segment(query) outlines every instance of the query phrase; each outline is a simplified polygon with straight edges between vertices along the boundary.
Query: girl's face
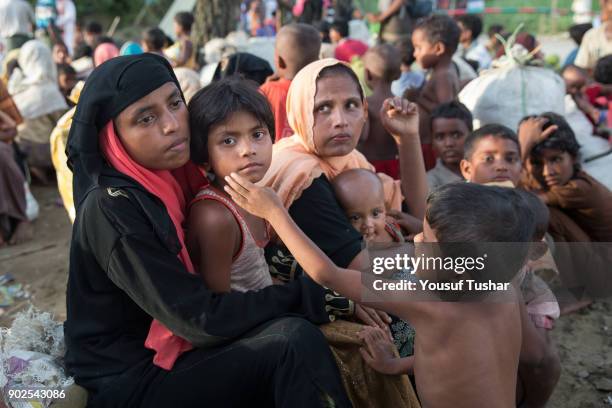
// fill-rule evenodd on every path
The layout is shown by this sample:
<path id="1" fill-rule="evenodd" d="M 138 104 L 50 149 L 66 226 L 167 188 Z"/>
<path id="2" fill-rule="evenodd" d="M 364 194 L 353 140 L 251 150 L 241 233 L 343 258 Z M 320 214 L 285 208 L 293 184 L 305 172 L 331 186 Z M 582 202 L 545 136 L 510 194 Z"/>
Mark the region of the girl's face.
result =
<path id="1" fill-rule="evenodd" d="M 314 105 L 314 121 L 313 132 L 314 144 L 320 157 L 326 157 L 345 156 L 355 149 L 367 116 L 367 109 L 363 103 L 356 82 L 347 74 L 339 74 L 318 79 Z"/>
<path id="2" fill-rule="evenodd" d="M 211 127 L 208 136 L 208 155 L 209 159 L 206 165 L 207 169 L 215 174 L 217 185 L 224 185 L 224 178 L 234 172 L 246 178 L 251 182 L 256 183 L 263 178 L 271 163 L 272 155 L 272 140 L 268 128 L 251 113 L 244 111 L 239 111 L 231 114 L 226 120 Z"/>
<path id="3" fill-rule="evenodd" d="M 122 144 L 131 158 L 144 167 L 153 170 L 171 170 L 181 167 L 189 160 L 190 152 L 189 140 L 190 134 L 188 112 L 179 90 L 174 83 L 168 82 L 149 94 L 130 105 L 120 113 L 114 121 L 115 127 Z"/>
<path id="4" fill-rule="evenodd" d="M 532 173 L 541 186 L 549 188 L 556 186 L 562 186 L 568 183 L 574 174 L 575 159 L 567 152 L 556 149 L 543 149 L 541 153 L 541 157 L 530 159 L 532 169 Z"/>

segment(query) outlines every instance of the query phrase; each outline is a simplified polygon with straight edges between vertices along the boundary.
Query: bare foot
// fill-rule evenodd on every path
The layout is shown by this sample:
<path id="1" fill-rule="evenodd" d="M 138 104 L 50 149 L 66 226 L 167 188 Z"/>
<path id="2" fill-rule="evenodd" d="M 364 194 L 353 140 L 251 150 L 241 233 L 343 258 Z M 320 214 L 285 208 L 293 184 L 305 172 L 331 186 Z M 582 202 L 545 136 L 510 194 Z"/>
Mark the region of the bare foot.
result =
<path id="1" fill-rule="evenodd" d="M 561 307 L 561 312 L 560 310 L 561 315 L 565 315 L 576 312 L 577 311 L 587 307 L 594 302 L 590 299 L 586 299 L 578 301 L 577 301 L 573 303 L 566 304 Z"/>
<path id="2" fill-rule="evenodd" d="M 32 224 L 28 221 L 21 221 L 16 227 L 9 241 L 9 245 L 17 245 L 28 241 L 32 239 L 33 237 Z"/>

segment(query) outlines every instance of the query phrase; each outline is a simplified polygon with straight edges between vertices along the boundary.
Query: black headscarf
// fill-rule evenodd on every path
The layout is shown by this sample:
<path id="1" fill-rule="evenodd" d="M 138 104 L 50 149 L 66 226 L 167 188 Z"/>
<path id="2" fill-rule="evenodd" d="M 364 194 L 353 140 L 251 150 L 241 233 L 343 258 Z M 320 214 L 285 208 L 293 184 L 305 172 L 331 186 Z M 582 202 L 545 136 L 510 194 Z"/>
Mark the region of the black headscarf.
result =
<path id="1" fill-rule="evenodd" d="M 96 67 L 87 80 L 78 102 L 68 137 L 67 151 L 68 163 L 73 172 L 73 190 L 75 207 L 78 208 L 87 191 L 98 184 L 100 174 L 105 166 L 105 160 L 99 148 L 99 133 L 109 121 L 117 117 L 125 108 L 168 82 L 174 82 L 180 91 L 180 86 L 168 61 L 161 56 L 147 53 L 137 55 L 116 57 Z"/>
<path id="2" fill-rule="evenodd" d="M 265 60 L 252 54 L 240 52 L 230 55 L 227 60 L 222 62 L 218 65 L 212 80 L 218 80 L 230 76 L 238 75 L 256 82 L 260 85 L 264 83 L 267 77 L 273 74 L 273 71 L 269 63 Z"/>

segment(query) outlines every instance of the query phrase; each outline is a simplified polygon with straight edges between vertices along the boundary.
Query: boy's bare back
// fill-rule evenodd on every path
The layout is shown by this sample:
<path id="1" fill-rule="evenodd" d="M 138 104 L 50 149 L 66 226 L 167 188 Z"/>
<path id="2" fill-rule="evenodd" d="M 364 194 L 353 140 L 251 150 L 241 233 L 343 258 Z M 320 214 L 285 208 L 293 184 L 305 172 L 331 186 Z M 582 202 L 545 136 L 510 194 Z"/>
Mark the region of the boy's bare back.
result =
<path id="1" fill-rule="evenodd" d="M 513 295 L 514 302 L 506 299 L 499 302 L 423 302 L 416 305 L 412 301 L 407 315 L 398 314 L 398 316 L 411 322 L 418 334 L 415 343 L 415 362 L 414 366 L 417 388 L 423 407 L 514 407 L 516 398 L 516 382 L 521 342 L 521 325 L 520 312 L 517 297 Z"/>
<path id="2" fill-rule="evenodd" d="M 451 102 L 456 99 L 460 89 L 460 84 L 458 74 L 454 64 L 451 63 L 440 67 L 436 66 L 420 91 L 415 101 L 419 107 L 419 129 L 422 143 L 431 143 L 430 119 L 430 115 L 434 108 L 443 103 Z"/>
<path id="3" fill-rule="evenodd" d="M 520 311 L 517 297 L 513 293 L 511 297 L 516 301 L 505 300 L 498 302 L 424 302 L 415 307 L 414 302 L 410 307 L 409 316 L 397 313 L 399 317 L 410 321 L 418 334 L 415 343 L 415 375 L 418 392 L 423 407 L 514 407 L 518 365 L 521 343 L 521 328 Z"/>

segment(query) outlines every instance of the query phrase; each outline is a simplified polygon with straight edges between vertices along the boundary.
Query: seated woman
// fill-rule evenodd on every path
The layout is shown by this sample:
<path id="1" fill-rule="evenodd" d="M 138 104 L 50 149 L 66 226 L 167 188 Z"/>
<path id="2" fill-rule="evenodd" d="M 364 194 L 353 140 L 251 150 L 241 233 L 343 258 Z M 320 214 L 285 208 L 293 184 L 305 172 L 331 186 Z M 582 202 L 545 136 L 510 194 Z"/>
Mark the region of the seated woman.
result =
<path id="1" fill-rule="evenodd" d="M 57 121 L 68 108 L 65 99 L 60 90 L 57 80 L 57 71 L 49 48 L 42 42 L 38 40 L 31 40 L 24 44 L 20 51 L 18 59 L 19 69 L 14 70 L 8 82 L 8 89 L 25 121 L 18 128 L 17 143 L 26 155 L 33 174 L 44 182 L 48 181 L 46 172 L 52 168 L 50 152 L 50 135 Z"/>
<path id="2" fill-rule="evenodd" d="M 323 59 L 309 64 L 298 73 L 292 82 L 287 99 L 288 121 L 295 134 L 274 144 L 272 163 L 261 184 L 272 187 L 278 194 L 295 222 L 314 243 L 339 267 L 361 269 L 369 265 L 368 251 L 363 248 L 361 233 L 354 229 L 335 196 L 331 181 L 343 171 L 360 168 L 373 170 L 373 166 L 355 149 L 367 116 L 367 107 L 359 81 L 348 65 L 334 59 Z M 385 192 L 387 208 L 398 210 L 401 203 L 401 190 L 405 191 L 407 208 L 414 217 L 423 218 L 427 185 L 418 132 L 410 122 L 384 116 L 381 121 L 397 142 L 401 172 L 401 184 L 385 175 L 380 175 Z M 280 244 L 270 244 L 265 251 L 273 276 L 288 281 L 300 275 L 301 271 L 291 255 Z M 369 325 L 377 325 L 388 331 L 389 317 L 366 307 L 345 303 L 346 313 Z M 411 333 L 403 321 L 391 323 L 395 339 L 402 344 Z M 409 109 L 403 102 L 389 99 L 383 105 L 384 112 L 390 104 L 399 104 L 401 112 L 407 113 Z M 338 307 L 347 299 L 332 294 Z M 346 346 L 350 345 L 349 335 L 343 336 Z M 334 341 L 336 334 L 326 333 Z M 359 396 L 351 395 L 353 404 Z M 358 339 L 351 345 L 362 344 Z"/>
<path id="3" fill-rule="evenodd" d="M 77 106 L 68 141 L 68 159 L 74 174 L 74 199 L 76 212 L 71 249 L 67 296 L 67 320 L 64 327 L 67 352 L 64 360 L 71 376 L 89 392 L 88 406 L 168 407 L 173 406 L 295 406 L 299 407 L 350 406 L 341 384 L 338 370 L 323 336 L 307 319 L 317 324 L 329 322 L 324 289 L 305 277 L 283 286 L 274 285 L 257 292 L 213 294 L 196 274 L 184 244 L 183 222 L 185 206 L 205 181 L 190 161 L 188 114 L 180 88 L 169 63 L 159 55 L 120 56 L 96 68 L 88 80 Z"/>
<path id="4" fill-rule="evenodd" d="M 32 233 L 31 226 L 26 213 L 26 195 L 25 186 L 26 182 L 23 173 L 14 159 L 14 151 L 11 143 L 17 132 L 14 120 L 6 113 L 0 110 L 0 248 L 7 244 L 18 244 L 31 238 Z"/>

